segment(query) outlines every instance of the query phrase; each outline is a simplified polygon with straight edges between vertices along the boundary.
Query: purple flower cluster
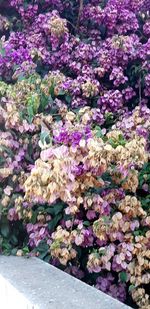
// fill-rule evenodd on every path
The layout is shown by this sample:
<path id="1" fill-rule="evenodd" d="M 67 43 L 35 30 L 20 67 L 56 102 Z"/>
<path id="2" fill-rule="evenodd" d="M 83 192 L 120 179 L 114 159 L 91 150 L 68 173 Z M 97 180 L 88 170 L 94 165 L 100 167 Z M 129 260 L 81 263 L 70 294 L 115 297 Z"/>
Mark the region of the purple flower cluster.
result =
<path id="1" fill-rule="evenodd" d="M 123 108 L 123 98 L 122 93 L 118 90 L 107 90 L 109 91 L 105 91 L 99 99 L 98 101 L 98 105 L 101 110 L 106 113 L 107 112 L 117 112 L 118 110 Z"/>
<path id="2" fill-rule="evenodd" d="M 47 227 L 47 224 L 44 225 L 44 224 L 37 223 L 33 225 L 34 224 L 28 223 L 27 226 L 26 226 L 29 237 L 29 244 L 31 247 L 32 248 L 36 247 L 43 239 L 48 238 L 49 235 Z"/>
<path id="3" fill-rule="evenodd" d="M 86 140 L 92 137 L 92 133 L 89 126 L 88 128 L 88 126 L 84 128 L 84 132 L 82 131 L 80 132 L 79 130 L 72 132 L 70 132 L 66 129 L 68 128 L 62 128 L 58 135 L 57 134 L 54 130 L 54 142 L 57 143 L 64 144 L 68 145 L 69 144 L 73 146 L 75 146 L 79 145 L 82 138 L 86 139 Z"/>
<path id="4" fill-rule="evenodd" d="M 121 283 L 117 284 L 119 285 L 114 284 L 114 280 L 115 278 L 110 274 L 109 274 L 105 277 L 98 277 L 96 283 L 96 288 L 101 290 L 102 291 L 113 297 L 118 299 L 123 302 L 125 300 L 126 296 L 126 289 L 125 284 Z"/>

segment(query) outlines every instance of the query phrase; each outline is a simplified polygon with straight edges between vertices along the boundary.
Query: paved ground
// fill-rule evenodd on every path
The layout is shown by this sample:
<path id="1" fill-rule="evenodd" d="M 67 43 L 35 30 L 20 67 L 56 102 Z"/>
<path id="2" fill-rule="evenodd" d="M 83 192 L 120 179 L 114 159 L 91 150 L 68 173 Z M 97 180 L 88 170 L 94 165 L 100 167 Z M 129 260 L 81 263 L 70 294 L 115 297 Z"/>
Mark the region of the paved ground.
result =
<path id="1" fill-rule="evenodd" d="M 72 309 L 129 309 L 129 307 L 108 296 L 92 287 L 89 286 L 48 264 L 36 258 L 28 258 L 9 256 L 10 257 L 0 256 L 0 308 L 3 309 Z M 2 305 L 1 300 L 3 299 L 3 304 L 6 300 L 6 303 Z"/>

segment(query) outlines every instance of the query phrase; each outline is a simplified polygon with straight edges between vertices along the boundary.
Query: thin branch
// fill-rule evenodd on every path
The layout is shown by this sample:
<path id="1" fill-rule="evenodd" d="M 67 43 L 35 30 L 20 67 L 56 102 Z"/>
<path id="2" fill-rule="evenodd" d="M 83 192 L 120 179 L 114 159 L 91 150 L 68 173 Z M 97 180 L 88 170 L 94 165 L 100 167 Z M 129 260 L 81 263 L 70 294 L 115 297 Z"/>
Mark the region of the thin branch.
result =
<path id="1" fill-rule="evenodd" d="M 68 20 L 67 19 L 67 23 L 69 23 L 76 31 L 76 26 Z"/>
<path id="2" fill-rule="evenodd" d="M 141 75 L 140 73 L 139 84 L 139 105 L 141 106 L 142 97 L 142 93 L 140 92 L 142 92 L 141 85 Z"/>
<path id="3" fill-rule="evenodd" d="M 77 31 L 78 31 L 80 24 L 80 20 L 83 9 L 83 0 L 80 0 L 79 10 L 78 15 L 76 29 L 77 27 Z"/>

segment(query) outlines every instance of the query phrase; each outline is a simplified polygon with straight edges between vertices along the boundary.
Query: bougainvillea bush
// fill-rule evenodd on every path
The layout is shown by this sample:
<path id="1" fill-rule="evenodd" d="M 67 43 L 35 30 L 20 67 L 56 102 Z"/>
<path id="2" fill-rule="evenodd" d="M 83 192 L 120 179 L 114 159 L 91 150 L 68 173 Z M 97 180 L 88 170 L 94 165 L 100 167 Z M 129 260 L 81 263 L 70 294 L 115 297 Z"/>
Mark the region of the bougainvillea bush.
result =
<path id="1" fill-rule="evenodd" d="M 37 256 L 104 292 L 136 308 L 150 309 L 150 163 L 149 159 L 150 137 L 150 0 L 36 0 L 32 1 L 18 0 L 0 0 L 0 101 L 0 253 L 31 256 Z"/>

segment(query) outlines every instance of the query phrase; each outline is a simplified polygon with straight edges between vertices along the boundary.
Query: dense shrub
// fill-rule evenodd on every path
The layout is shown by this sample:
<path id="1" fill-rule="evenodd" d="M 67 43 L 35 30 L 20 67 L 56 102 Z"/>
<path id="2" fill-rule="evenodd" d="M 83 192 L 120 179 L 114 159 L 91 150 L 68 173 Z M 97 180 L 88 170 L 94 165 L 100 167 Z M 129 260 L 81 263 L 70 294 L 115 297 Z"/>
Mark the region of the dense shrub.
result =
<path id="1" fill-rule="evenodd" d="M 1 101 L 0 110 L 0 252 L 6 254 L 29 255 L 37 256 L 122 301 L 142 309 L 150 308 L 149 290 L 150 274 L 150 167 L 149 157 L 150 117 L 149 101 L 150 93 L 150 0 L 136 0 L 84 0 L 52 0 L 34 1 L 14 0 L 6 1 L 0 0 L 0 32 L 1 36 L 0 45 L 0 97 Z"/>

